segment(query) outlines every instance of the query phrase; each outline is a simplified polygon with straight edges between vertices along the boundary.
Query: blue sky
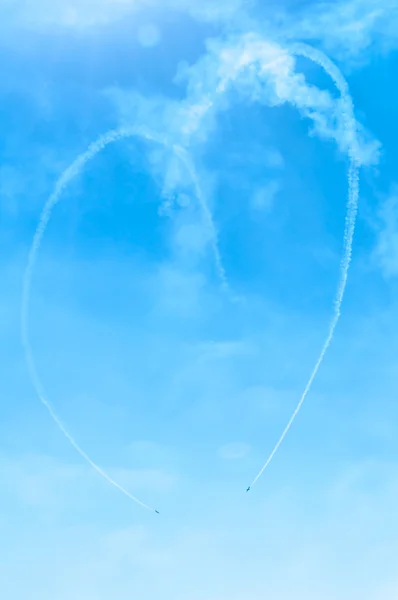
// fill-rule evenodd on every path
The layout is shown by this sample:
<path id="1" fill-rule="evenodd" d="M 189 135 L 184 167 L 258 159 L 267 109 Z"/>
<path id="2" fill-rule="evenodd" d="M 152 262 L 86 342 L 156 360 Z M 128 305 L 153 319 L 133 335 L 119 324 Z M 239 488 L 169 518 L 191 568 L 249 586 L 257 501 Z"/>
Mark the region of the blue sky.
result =
<path id="1" fill-rule="evenodd" d="M 0 588 L 6 600 L 106 600 L 110 598 L 238 600 L 267 598 L 392 600 L 398 597 L 398 521 L 396 511 L 398 488 L 397 404 L 398 194 L 394 74 L 397 70 L 398 3 L 394 0 L 347 0 L 322 3 L 294 0 L 279 2 L 187 0 L 16 1 L 0 3 L 0 126 L 0 268 L 2 287 L 0 298 Z M 33 274 L 29 308 L 30 338 L 37 368 L 50 401 L 70 433 L 93 460 L 129 492 L 162 512 L 159 516 L 140 507 L 97 475 L 62 435 L 39 400 L 30 381 L 20 335 L 21 287 L 30 246 L 43 208 L 64 170 L 100 135 L 120 127 L 150 133 L 164 144 L 132 136 L 105 146 L 63 190 L 44 235 Z M 359 207 L 347 288 L 334 338 L 299 415 L 274 458 L 249 495 L 244 492 L 273 449 L 303 391 L 327 335 L 340 273 L 347 194 L 348 149 L 352 143 L 361 166 Z M 336 89 L 318 64 L 288 54 L 296 41 L 310 44 L 334 61 L 350 86 L 358 132 L 353 142 L 343 120 Z M 222 287 L 221 270 L 229 287 Z"/>

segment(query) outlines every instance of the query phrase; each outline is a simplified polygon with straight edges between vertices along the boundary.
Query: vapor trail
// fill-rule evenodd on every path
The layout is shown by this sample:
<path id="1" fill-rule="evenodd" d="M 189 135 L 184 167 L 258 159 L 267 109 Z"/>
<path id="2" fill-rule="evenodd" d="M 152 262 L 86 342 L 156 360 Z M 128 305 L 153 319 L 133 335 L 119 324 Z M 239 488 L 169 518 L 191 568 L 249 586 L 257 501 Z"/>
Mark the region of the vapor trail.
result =
<path id="1" fill-rule="evenodd" d="M 211 235 L 211 241 L 215 262 L 217 274 L 225 291 L 229 291 L 229 286 L 227 280 L 225 270 L 223 266 L 218 246 L 218 237 L 211 214 L 200 187 L 196 172 L 187 152 L 182 146 L 174 146 L 173 148 L 175 153 L 181 160 L 189 173 L 194 186 L 196 196 L 202 209 L 202 212 Z"/>
<path id="2" fill-rule="evenodd" d="M 166 141 L 162 138 L 137 128 L 124 128 L 113 130 L 103 135 L 90 145 L 86 151 L 79 156 L 75 160 L 62 174 L 56 184 L 53 192 L 47 201 L 42 212 L 29 253 L 27 265 L 23 281 L 22 303 L 21 310 L 21 335 L 31 381 L 41 403 L 45 406 L 56 425 L 69 442 L 79 454 L 99 475 L 129 498 L 143 507 L 154 512 L 158 512 L 131 494 L 100 468 L 83 450 L 62 423 L 47 398 L 33 358 L 29 335 L 29 305 L 32 277 L 37 255 L 47 226 L 54 208 L 59 201 L 62 193 L 70 182 L 80 173 L 87 163 L 109 144 L 128 137 L 139 136 L 151 141 L 167 146 Z M 201 192 L 193 167 L 180 147 L 174 145 L 173 149 L 185 165 L 191 177 L 211 235 L 215 235 L 215 230 L 209 209 Z M 213 240 L 213 250 L 215 254 L 217 267 L 223 283 L 225 283 L 225 274 L 221 262 L 216 241 Z"/>
<path id="3" fill-rule="evenodd" d="M 265 463 L 250 485 L 248 491 L 253 487 L 270 463 L 289 430 L 303 403 L 311 387 L 330 344 L 341 313 L 341 307 L 347 282 L 349 266 L 351 261 L 353 239 L 358 205 L 359 189 L 359 171 L 360 161 L 356 151 L 356 123 L 354 113 L 354 108 L 347 83 L 337 66 L 325 55 L 320 51 L 301 43 L 290 46 L 290 50 L 293 55 L 305 57 L 319 65 L 331 78 L 340 94 L 341 116 L 344 122 L 345 130 L 348 137 L 348 152 L 350 162 L 348 172 L 348 198 L 345 222 L 343 255 L 340 265 L 340 277 L 334 303 L 334 313 L 329 326 L 329 330 L 316 363 L 300 399 L 286 426 Z"/>

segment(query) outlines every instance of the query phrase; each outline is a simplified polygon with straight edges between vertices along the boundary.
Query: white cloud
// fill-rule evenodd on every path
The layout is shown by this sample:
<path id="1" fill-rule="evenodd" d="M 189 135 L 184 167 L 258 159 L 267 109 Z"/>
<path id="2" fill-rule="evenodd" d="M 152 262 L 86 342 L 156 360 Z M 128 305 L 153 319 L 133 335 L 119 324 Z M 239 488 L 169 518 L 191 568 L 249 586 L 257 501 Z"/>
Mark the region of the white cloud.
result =
<path id="1" fill-rule="evenodd" d="M 54 27 L 77 28 L 84 28 L 101 25 L 105 25 L 118 20 L 131 12 L 141 8 L 149 0 L 60 0 L 56 2 L 49 0 L 15 0 L 8 12 L 15 24 L 34 29 L 45 29 Z"/>
<path id="2" fill-rule="evenodd" d="M 203 0 L 196 2 L 189 0 L 60 0 L 56 2 L 49 0 L 3 0 L 0 7 L 0 22 L 37 30 L 52 30 L 55 26 L 67 29 L 84 29 L 112 24 L 134 14 L 153 9 L 181 12 L 201 21 L 222 24 L 229 31 L 258 31 L 273 39 L 319 42 L 327 52 L 338 58 L 353 63 L 367 61 L 368 50 L 375 47 L 385 52 L 397 47 L 398 9 L 396 0 L 337 0 L 333 2 L 311 2 L 297 8 L 289 4 L 287 9 L 282 6 L 262 6 L 258 0 Z M 138 35 L 139 42 L 145 45 L 152 45 L 159 40 L 158 24 L 151 23 L 147 33 Z"/>
<path id="3" fill-rule="evenodd" d="M 109 511 L 112 517 L 84 524 L 73 521 L 72 513 L 68 513 L 68 520 L 55 518 L 48 522 L 38 520 L 35 509 L 30 509 L 28 531 L 15 527 L 14 516 L 10 513 L 10 523 L 2 529 L 2 540 L 8 544 L 0 565 L 0 578 L 10 600 L 27 597 L 44 600 L 52 598 L 106 600 L 111 597 L 126 600 L 138 595 L 144 600 L 156 597 L 179 599 L 242 600 L 249 597 L 255 600 L 263 598 L 309 600 L 332 599 L 392 600 L 396 591 L 397 535 L 396 497 L 398 486 L 396 465 L 378 461 L 366 461 L 336 466 L 340 471 L 337 477 L 322 475 L 320 482 L 283 481 L 275 479 L 265 495 L 257 492 L 242 502 L 241 495 L 217 499 L 218 491 L 226 485 L 201 486 L 197 497 L 195 488 L 191 489 L 192 501 L 185 512 L 178 498 L 176 510 L 140 525 L 130 525 L 131 512 L 125 514 L 128 523 L 121 524 L 113 509 Z M 204 518 L 201 508 L 206 497 L 215 514 Z M 86 511 L 93 510 L 92 497 Z M 268 569 L 264 577 L 264 563 Z"/>
<path id="4" fill-rule="evenodd" d="M 45 30 L 57 27 L 68 29 L 84 29 L 112 24 L 135 13 L 152 9 L 171 10 L 192 15 L 194 18 L 208 22 L 223 22 L 237 19 L 243 6 L 247 5 L 247 0 L 202 0 L 198 3 L 187 0 L 59 0 L 55 2 L 51 0 L 13 0 L 0 6 L 0 17 L 3 9 L 7 18 L 17 25 L 21 25 L 34 30 Z M 143 37 L 146 43 L 150 40 L 152 45 L 154 40 L 158 40 L 158 31 L 150 30 Z"/>
<path id="5" fill-rule="evenodd" d="M 317 135 L 326 140 L 332 140 L 336 142 L 340 151 L 345 154 L 353 147 L 352 127 L 346 127 L 345 106 L 330 93 L 308 83 L 303 74 L 295 71 L 296 63 L 288 48 L 253 33 L 242 35 L 208 41 L 206 53 L 194 64 L 179 70 L 177 81 L 181 84 L 185 82 L 187 86 L 186 98 L 179 102 L 163 98 L 145 99 L 136 94 L 125 94 L 117 90 L 108 90 L 107 95 L 115 102 L 123 124 L 139 123 L 145 126 L 149 124 L 166 135 L 170 141 L 186 146 L 206 142 L 215 126 L 218 113 L 229 108 L 232 98 L 231 89 L 237 91 L 244 101 L 255 102 L 274 107 L 290 104 L 298 110 L 301 116 L 310 121 L 310 135 Z M 377 163 L 380 145 L 360 124 L 356 122 L 355 145 L 356 158 L 364 165 Z M 269 159 L 274 161 L 273 167 L 283 167 L 281 158 L 270 154 Z"/>
<path id="6" fill-rule="evenodd" d="M 341 0 L 334 2 L 325 2 L 307 6 L 298 14 L 285 14 L 281 20 L 280 33 L 293 39 L 314 40 L 321 42 L 326 51 L 343 60 L 355 60 L 364 61 L 368 58 L 366 50 L 377 47 L 383 50 L 397 47 L 398 17 L 398 3 L 394 0 Z"/>
<path id="7" fill-rule="evenodd" d="M 0 456 L 0 487 L 3 497 L 8 495 L 20 506 L 32 506 L 38 509 L 57 512 L 78 505 L 85 506 L 92 501 L 88 498 L 93 494 L 105 499 L 104 486 L 109 486 L 88 466 L 82 462 L 71 464 L 63 460 L 42 454 L 27 454 L 13 457 Z M 130 490 L 137 489 L 165 494 L 170 491 L 178 480 L 177 474 L 161 468 L 133 468 L 111 467 L 106 470 L 120 483 Z"/>

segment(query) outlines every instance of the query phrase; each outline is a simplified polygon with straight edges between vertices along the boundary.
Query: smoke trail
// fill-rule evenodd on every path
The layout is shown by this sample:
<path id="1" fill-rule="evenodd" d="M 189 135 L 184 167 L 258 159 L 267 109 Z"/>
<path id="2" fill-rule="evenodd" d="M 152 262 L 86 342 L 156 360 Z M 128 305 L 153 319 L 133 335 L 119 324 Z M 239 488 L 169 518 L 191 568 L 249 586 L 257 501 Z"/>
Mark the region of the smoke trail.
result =
<path id="1" fill-rule="evenodd" d="M 173 148 L 175 153 L 182 161 L 191 177 L 194 187 L 196 196 L 202 209 L 202 212 L 209 230 L 211 232 L 212 248 L 215 260 L 216 270 L 224 291 L 229 291 L 229 287 L 218 247 L 218 239 L 211 213 L 206 202 L 201 190 L 195 170 L 187 152 L 182 146 L 174 146 Z"/>
<path id="2" fill-rule="evenodd" d="M 83 450 L 67 430 L 48 401 L 35 364 L 29 338 L 29 304 L 32 278 L 33 272 L 41 242 L 55 205 L 59 202 L 62 193 L 71 180 L 79 174 L 87 163 L 109 144 L 124 138 L 135 136 L 140 136 L 150 141 L 156 142 L 167 146 L 166 141 L 159 136 L 153 135 L 142 129 L 134 128 L 124 128 L 113 130 L 103 135 L 89 146 L 62 174 L 56 184 L 53 192 L 47 201 L 42 212 L 33 240 L 29 255 L 23 283 L 21 314 L 21 335 L 29 372 L 33 386 L 40 400 L 61 432 L 80 455 L 96 472 L 130 499 L 149 510 L 159 512 L 135 497 L 103 471 Z M 185 165 L 193 180 L 195 190 L 213 240 L 213 250 L 215 255 L 217 267 L 222 283 L 226 284 L 225 274 L 218 251 L 215 235 L 215 230 L 209 209 L 201 192 L 193 167 L 188 158 L 187 153 L 177 146 L 173 146 L 174 151 Z"/>
<path id="3" fill-rule="evenodd" d="M 357 154 L 356 141 L 356 124 L 353 103 L 349 91 L 348 85 L 340 71 L 334 63 L 320 51 L 304 44 L 299 43 L 289 47 L 293 55 L 305 57 L 319 65 L 332 79 L 340 94 L 341 113 L 348 138 L 348 151 L 350 162 L 348 173 L 348 199 L 345 223 L 343 255 L 340 266 L 340 277 L 334 303 L 334 313 L 329 326 L 329 330 L 316 363 L 300 399 L 286 426 L 265 463 L 248 488 L 247 492 L 253 487 L 270 463 L 289 430 L 303 403 L 311 387 L 330 344 L 341 313 L 341 308 L 347 281 L 352 252 L 352 246 L 358 205 L 359 189 L 359 171 L 360 161 Z"/>
<path id="4" fill-rule="evenodd" d="M 347 281 L 349 265 L 351 260 L 352 246 L 357 210 L 359 190 L 359 167 L 361 163 L 357 138 L 357 126 L 354 115 L 354 109 L 347 82 L 336 65 L 320 51 L 302 43 L 297 43 L 285 49 L 260 39 L 255 35 L 249 34 L 244 36 L 236 46 L 216 46 L 218 64 L 214 61 L 205 63 L 213 76 L 222 78 L 220 82 L 213 93 L 207 93 L 190 107 L 188 123 L 185 127 L 187 133 L 191 134 L 199 128 L 201 120 L 208 110 L 217 108 L 213 98 L 226 92 L 227 85 L 237 79 L 241 71 L 257 62 L 261 65 L 263 73 L 269 72 L 281 101 L 293 101 L 289 96 L 290 90 L 285 81 L 290 75 L 291 66 L 289 58 L 293 56 L 302 56 L 316 63 L 331 77 L 341 97 L 337 100 L 339 126 L 344 132 L 342 140 L 337 139 L 343 150 L 347 149 L 350 163 L 348 170 L 348 197 L 344 231 L 343 256 L 340 265 L 340 274 L 334 301 L 334 310 L 325 341 L 303 393 L 288 423 L 264 465 L 248 489 L 255 484 L 269 464 L 284 439 L 301 407 L 311 387 L 330 344 L 341 313 L 341 307 Z M 202 69 L 197 84 L 201 90 L 205 86 L 206 77 Z M 301 94 L 297 103 L 298 108 L 307 106 L 307 98 Z M 319 95 L 317 101 L 323 106 L 324 99 Z M 212 73 L 213 64 L 217 64 Z M 208 79 L 212 84 L 212 77 Z"/>

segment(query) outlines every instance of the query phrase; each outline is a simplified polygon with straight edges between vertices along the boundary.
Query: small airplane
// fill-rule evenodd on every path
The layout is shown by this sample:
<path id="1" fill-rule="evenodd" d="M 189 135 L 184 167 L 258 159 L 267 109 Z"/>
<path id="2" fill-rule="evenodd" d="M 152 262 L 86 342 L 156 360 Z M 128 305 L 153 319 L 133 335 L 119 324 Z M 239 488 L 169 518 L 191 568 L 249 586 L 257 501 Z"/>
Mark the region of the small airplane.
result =
<path id="1" fill-rule="evenodd" d="M 246 492 L 249 492 L 251 490 L 251 486 L 248 486 L 246 490 Z"/>

